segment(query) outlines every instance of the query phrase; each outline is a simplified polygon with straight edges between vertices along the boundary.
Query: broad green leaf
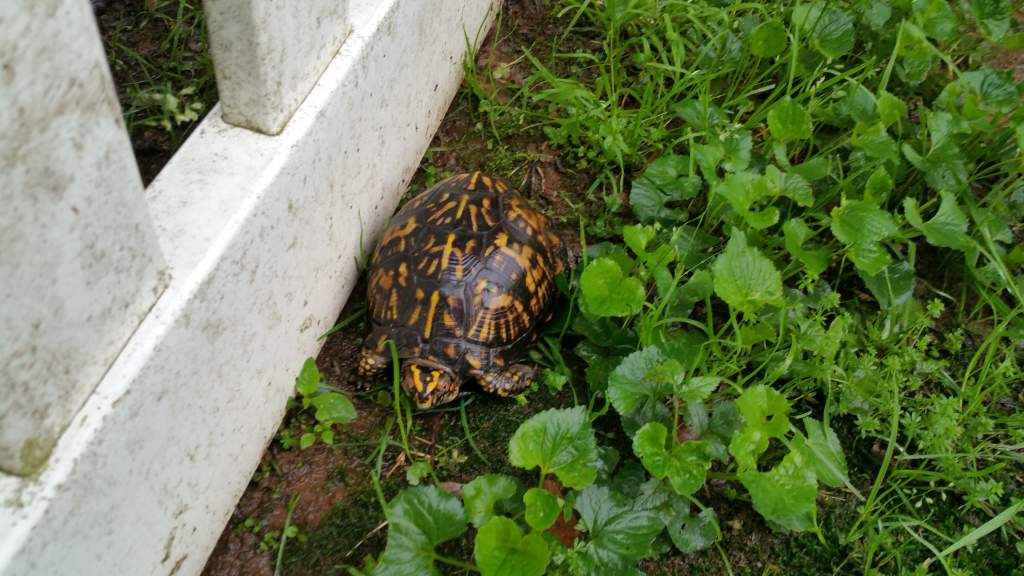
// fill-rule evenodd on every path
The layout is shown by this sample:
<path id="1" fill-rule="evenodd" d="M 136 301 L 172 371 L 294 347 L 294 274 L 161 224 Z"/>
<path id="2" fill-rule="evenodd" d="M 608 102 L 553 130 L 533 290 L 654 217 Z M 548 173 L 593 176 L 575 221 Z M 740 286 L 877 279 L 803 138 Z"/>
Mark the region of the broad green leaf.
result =
<path id="1" fill-rule="evenodd" d="M 602 486 L 591 486 L 578 495 L 574 505 L 580 516 L 578 527 L 588 534 L 586 541 L 577 545 L 576 549 L 582 574 L 586 576 L 604 576 L 634 569 L 636 563 L 647 555 L 655 538 L 663 529 L 663 524 L 653 510 L 637 509 L 632 502 Z"/>
<path id="2" fill-rule="evenodd" d="M 664 478 L 670 464 L 670 457 L 666 449 L 667 429 L 659 422 L 649 422 L 634 434 L 632 443 L 634 452 L 639 458 L 644 467 L 656 478 Z"/>
<path id="3" fill-rule="evenodd" d="M 675 105 L 672 109 L 673 112 L 691 126 L 696 129 L 703 131 L 710 131 L 714 128 L 726 122 L 728 119 L 724 111 L 716 105 L 712 104 L 706 106 L 702 101 L 694 99 L 686 99 Z"/>
<path id="4" fill-rule="evenodd" d="M 811 138 L 813 129 L 810 116 L 798 103 L 787 97 L 774 105 L 767 115 L 767 121 L 772 137 L 783 142 L 806 139 Z"/>
<path id="5" fill-rule="evenodd" d="M 541 535 L 534 533 L 524 536 L 516 523 L 506 517 L 494 516 L 478 530 L 474 545 L 474 554 L 481 576 L 542 576 L 550 560 L 550 553 L 546 543 Z"/>
<path id="6" fill-rule="evenodd" d="M 689 503 L 683 503 L 681 507 L 681 513 L 676 515 L 666 523 L 667 531 L 671 540 L 679 551 L 688 554 L 709 548 L 718 540 L 718 532 L 716 528 L 717 517 L 713 509 L 707 508 L 695 516 L 688 513 Z"/>
<path id="7" fill-rule="evenodd" d="M 635 433 L 633 443 L 633 449 L 646 469 L 655 477 L 660 478 L 667 477 L 674 490 L 679 494 L 686 496 L 691 495 L 703 486 L 712 458 L 707 441 L 699 440 L 690 440 L 673 446 L 670 451 L 665 447 L 669 431 L 660 422 L 649 422 Z"/>
<path id="8" fill-rule="evenodd" d="M 722 141 L 723 148 L 722 167 L 726 170 L 732 172 L 739 172 L 744 170 L 749 166 L 751 159 L 751 153 L 753 144 L 751 132 L 748 129 L 731 134 Z"/>
<path id="9" fill-rule="evenodd" d="M 587 313 L 596 316 L 630 316 L 639 313 L 642 308 L 645 297 L 643 285 L 635 278 L 624 275 L 619 265 L 611 258 L 599 258 L 590 262 L 579 278 L 582 295 L 582 302 Z"/>
<path id="10" fill-rule="evenodd" d="M 876 101 L 874 95 L 858 82 L 853 81 L 849 81 L 847 85 L 847 96 L 843 102 L 843 108 L 846 114 L 850 116 L 856 123 L 871 124 L 875 122 L 878 118 Z"/>
<path id="11" fill-rule="evenodd" d="M 887 91 L 881 90 L 877 96 L 877 100 L 878 113 L 883 125 L 887 127 L 897 123 L 907 116 L 908 112 L 907 105 L 901 100 Z"/>
<path id="12" fill-rule="evenodd" d="M 689 440 L 675 446 L 670 453 L 670 460 L 666 472 L 666 476 L 675 491 L 679 494 L 685 496 L 691 495 L 698 491 L 703 485 L 713 457 L 708 448 L 708 442 L 701 440 Z"/>
<path id="13" fill-rule="evenodd" d="M 696 268 L 701 264 L 710 259 L 713 250 L 719 243 L 719 239 L 693 226 L 685 225 L 676 228 L 672 236 L 678 256 L 678 260 L 687 268 Z"/>
<path id="14" fill-rule="evenodd" d="M 807 434 L 806 441 L 799 435 L 795 436 L 796 444 L 802 448 L 805 461 L 809 461 L 815 469 L 817 478 L 827 485 L 836 488 L 849 484 L 847 465 L 842 447 L 836 434 L 831 428 L 812 418 L 806 417 L 803 422 Z"/>
<path id="15" fill-rule="evenodd" d="M 538 413 L 519 426 L 509 443 L 510 461 L 514 466 L 529 469 L 540 466 L 543 474 L 554 473 L 564 486 L 579 490 L 591 484 L 596 477 L 598 462 L 597 446 L 585 406 L 579 406 L 568 409 L 551 409 Z"/>
<path id="16" fill-rule="evenodd" d="M 553 525 L 562 509 L 557 497 L 543 489 L 534 487 L 527 491 L 523 497 L 525 506 L 525 519 L 528 525 L 535 531 L 543 531 Z"/>
<path id="17" fill-rule="evenodd" d="M 800 176 L 809 182 L 814 182 L 823 178 L 829 175 L 830 167 L 829 159 L 822 157 L 816 157 L 805 161 L 801 164 L 792 166 L 788 169 L 790 173 Z"/>
<path id="18" fill-rule="evenodd" d="M 406 479 L 409 484 L 413 486 L 417 486 L 421 483 L 422 479 L 428 476 L 432 469 L 430 462 L 426 461 L 416 461 L 407 468 L 406 473 Z"/>
<path id="19" fill-rule="evenodd" d="M 900 46 L 898 63 L 896 67 L 897 75 L 905 82 L 912 85 L 920 84 L 927 76 L 931 69 L 939 59 L 923 31 L 909 21 L 904 20 L 901 24 L 903 31 L 903 40 Z"/>
<path id="20" fill-rule="evenodd" d="M 940 146 L 929 151 L 928 156 L 923 157 L 907 143 L 902 144 L 903 154 L 912 165 L 925 174 L 925 181 L 934 190 L 943 190 L 958 191 L 967 187 L 968 172 L 963 155 L 955 144 L 947 141 L 945 145 Z"/>
<path id="21" fill-rule="evenodd" d="M 782 22 L 776 19 L 770 19 L 760 24 L 751 32 L 749 42 L 749 48 L 752 53 L 757 56 L 766 58 L 776 56 L 784 51 L 788 43 L 787 36 L 787 32 Z"/>
<path id="22" fill-rule="evenodd" d="M 655 272 L 662 271 L 667 272 L 665 266 L 674 260 L 676 255 L 673 246 L 666 244 L 661 244 L 651 251 L 647 249 L 658 235 L 658 229 L 650 225 L 628 225 L 622 227 L 622 235 L 624 243 L 630 248 L 649 269 Z"/>
<path id="23" fill-rule="evenodd" d="M 769 521 L 786 529 L 801 531 L 815 529 L 817 485 L 813 466 L 797 452 L 789 452 L 778 465 L 767 472 L 760 472 L 755 469 L 743 469 L 737 474 L 740 480 L 750 493 L 754 508 Z"/>
<path id="24" fill-rule="evenodd" d="M 695 303 L 703 301 L 713 293 L 713 284 L 711 275 L 706 269 L 702 269 L 695 272 L 686 283 L 677 290 L 674 305 L 674 315 L 681 316 L 689 316 Z"/>
<path id="25" fill-rule="evenodd" d="M 713 377 L 704 376 L 688 378 L 676 392 L 676 396 L 686 402 L 692 403 L 702 402 L 711 395 L 721 382 L 721 378 Z"/>
<path id="26" fill-rule="evenodd" d="M 813 248 L 805 247 L 804 244 L 810 239 L 812 232 L 808 226 L 799 218 L 793 218 L 783 223 L 784 242 L 787 250 L 793 257 L 804 265 L 805 273 L 812 278 L 817 278 L 828 266 L 830 255 L 828 248 Z"/>
<path id="27" fill-rule="evenodd" d="M 926 35 L 940 42 L 947 42 L 955 38 L 958 33 L 959 23 L 956 14 L 945 0 L 915 0 L 913 4 L 914 16 L 915 21 Z"/>
<path id="28" fill-rule="evenodd" d="M 883 166 L 879 166 L 868 179 L 865 186 L 865 192 L 864 197 L 865 201 L 880 205 L 886 200 L 893 189 L 894 183 L 887 170 Z"/>
<path id="29" fill-rule="evenodd" d="M 649 346 L 627 356 L 609 377 L 608 398 L 619 414 L 624 416 L 648 405 L 656 403 L 663 397 L 672 393 L 672 383 L 662 379 L 648 377 L 668 360 L 656 346 Z"/>
<path id="30" fill-rule="evenodd" d="M 299 445 L 300 449 L 304 450 L 310 447 L 315 443 L 316 439 L 316 434 L 312 432 L 307 432 L 302 434 L 299 441 Z"/>
<path id="31" fill-rule="evenodd" d="M 1009 113 L 1018 109 L 1020 102 L 1020 88 L 1009 71 L 996 71 L 987 66 L 981 69 L 968 71 L 961 74 L 958 83 L 979 98 L 981 106 L 987 110 L 999 113 Z"/>
<path id="32" fill-rule="evenodd" d="M 635 262 L 623 245 L 618 243 L 603 242 L 592 244 L 587 244 L 586 253 L 589 262 L 604 257 L 611 259 L 619 266 L 623 275 L 627 275 L 635 268 Z"/>
<path id="33" fill-rule="evenodd" d="M 662 221 L 672 221 L 684 214 L 672 204 L 695 197 L 700 190 L 701 178 L 690 173 L 690 160 L 688 156 L 664 155 L 650 164 L 639 178 L 633 181 L 630 196 L 630 203 L 634 213 L 641 222 Z"/>
<path id="34" fill-rule="evenodd" d="M 722 144 L 716 140 L 712 140 L 707 144 L 694 144 L 692 151 L 693 155 L 704 177 L 704 180 L 710 183 L 718 181 L 717 169 L 725 155 L 725 150 Z"/>
<path id="35" fill-rule="evenodd" d="M 858 124 L 850 140 L 851 144 L 861 149 L 871 157 L 894 163 L 899 163 L 899 147 L 895 141 L 889 134 L 883 122 L 876 122 L 872 124 Z"/>
<path id="36" fill-rule="evenodd" d="M 1011 30 L 1012 8 L 1012 0 L 972 0 L 972 6 L 974 15 L 984 31 L 995 39 L 1001 39 Z"/>
<path id="37" fill-rule="evenodd" d="M 386 513 L 389 529 L 386 547 L 374 572 L 375 576 L 417 576 L 442 574 L 434 565 L 435 546 L 462 535 L 466 531 L 467 522 L 464 510 L 458 499 L 434 486 L 421 486 L 408 489 L 399 494 L 387 507 Z"/>
<path id="38" fill-rule="evenodd" d="M 941 204 L 935 215 L 927 222 L 923 221 L 917 202 L 914 198 L 906 197 L 903 202 L 904 212 L 908 222 L 923 233 L 928 242 L 933 245 L 961 250 L 966 250 L 971 247 L 971 240 L 967 233 L 968 225 L 967 216 L 958 207 L 955 195 L 950 192 L 944 190 L 940 192 L 941 198 Z"/>
<path id="39" fill-rule="evenodd" d="M 871 275 L 876 274 L 890 262 L 890 256 L 882 242 L 898 233 L 898 228 L 891 214 L 868 202 L 853 200 L 844 200 L 841 206 L 833 209 L 831 215 L 832 219 L 831 228 L 834 236 L 848 248 L 848 255 L 858 268 Z"/>
<path id="40" fill-rule="evenodd" d="M 335 392 L 328 392 L 315 396 L 310 400 L 310 404 L 316 408 L 315 417 L 319 422 L 327 424 L 345 424 L 350 422 L 356 418 L 356 412 L 355 408 L 349 399 L 343 394 Z"/>
<path id="41" fill-rule="evenodd" d="M 495 514 L 495 505 L 501 501 L 512 498 L 516 492 L 516 483 L 511 477 L 500 474 L 486 474 L 475 478 L 462 488 L 463 499 L 469 520 L 474 526 L 479 527 Z"/>
<path id="42" fill-rule="evenodd" d="M 764 385 L 756 385 L 745 390 L 735 402 L 737 408 L 745 421 L 745 427 L 732 437 L 728 451 L 735 457 L 740 469 L 756 469 L 757 458 L 766 451 L 772 438 L 781 438 L 790 430 L 790 423 L 787 414 L 790 408 L 789 403 L 782 394 Z"/>
<path id="43" fill-rule="evenodd" d="M 872 29 L 876 31 L 881 31 L 891 17 L 892 12 L 892 8 L 890 4 L 887 0 L 856 0 L 854 12 L 858 15 L 862 22 L 866 24 Z"/>
<path id="44" fill-rule="evenodd" d="M 728 448 L 730 442 L 735 433 L 742 429 L 744 425 L 743 418 L 733 401 L 718 402 L 712 411 L 711 418 L 706 432 L 702 435 L 709 443 L 709 451 L 714 457 L 723 462 L 727 461 L 729 455 Z"/>
<path id="45" fill-rule="evenodd" d="M 791 199 L 801 207 L 810 207 L 814 202 L 813 192 L 810 183 L 798 173 L 784 173 L 773 165 L 768 165 L 763 177 L 770 188 L 777 194 Z"/>
<path id="46" fill-rule="evenodd" d="M 322 376 L 317 366 L 314 358 L 311 357 L 306 359 L 296 380 L 296 390 L 303 396 L 309 396 L 315 393 L 318 389 L 322 381 Z"/>
<path id="47" fill-rule="evenodd" d="M 781 275 L 772 262 L 758 250 L 748 245 L 746 237 L 742 231 L 734 228 L 725 250 L 712 265 L 715 293 L 732 307 L 748 314 L 755 313 L 766 305 L 780 305 L 783 301 Z"/>
<path id="48" fill-rule="evenodd" d="M 864 281 L 866 286 L 878 302 L 881 309 L 888 310 L 901 306 L 911 298 L 916 280 L 914 272 L 909 263 L 904 260 L 900 260 L 883 267 L 879 274 L 871 275 L 859 270 L 859 275 Z"/>
<path id="49" fill-rule="evenodd" d="M 777 208 L 771 206 L 759 211 L 750 211 L 754 204 L 763 199 L 770 199 L 774 192 L 765 179 L 748 172 L 727 174 L 721 182 L 713 187 L 714 192 L 725 198 L 736 213 L 743 217 L 747 224 L 756 229 L 763 229 L 773 225 L 778 221 L 779 213 Z"/>
<path id="50" fill-rule="evenodd" d="M 855 34 L 854 23 L 848 14 L 842 9 L 824 2 L 813 2 L 798 5 L 793 9 L 792 16 L 793 25 L 800 30 L 802 36 L 810 38 L 811 45 L 819 52 L 828 58 L 837 58 L 850 51 L 854 47 Z"/>

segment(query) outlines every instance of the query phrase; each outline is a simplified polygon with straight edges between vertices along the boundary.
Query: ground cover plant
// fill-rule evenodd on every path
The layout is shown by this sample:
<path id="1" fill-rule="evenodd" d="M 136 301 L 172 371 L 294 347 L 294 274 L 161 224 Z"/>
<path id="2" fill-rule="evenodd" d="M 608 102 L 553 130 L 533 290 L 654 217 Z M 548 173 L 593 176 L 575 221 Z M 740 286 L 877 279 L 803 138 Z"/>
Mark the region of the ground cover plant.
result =
<path id="1" fill-rule="evenodd" d="M 319 360 L 324 376 L 309 362 L 297 379 L 298 398 L 275 443 L 289 454 L 336 448 L 361 466 L 343 482 L 350 493 L 322 527 L 291 530 L 302 538 L 270 538 L 276 572 L 290 574 L 926 574 L 1023 574 L 1024 448 L 1024 197 L 1021 89 L 1010 73 L 993 68 L 1000 54 L 1024 45 L 1010 2 L 933 0 L 727 3 L 713 0 L 561 0 L 545 5 L 545 34 L 510 48 L 514 24 L 503 14 L 482 58 L 467 57 L 466 84 L 454 110 L 468 116 L 469 146 L 434 145 L 414 186 L 416 192 L 459 169 L 485 169 L 506 177 L 529 175 L 531 195 L 567 225 L 579 225 L 586 247 L 583 262 L 563 284 L 563 305 L 531 357 L 545 368 L 541 384 L 515 401 L 484 398 L 416 415 L 394 381 L 370 393 L 350 394 L 360 416 L 346 427 L 354 412 L 324 380 L 346 389 L 350 367 L 332 365 L 355 354 L 365 316 L 356 297 L 341 325 Z M 278 507 L 301 517 L 304 501 L 275 490 Z"/>
<path id="2" fill-rule="evenodd" d="M 144 182 L 149 183 L 217 100 L 216 82 L 206 39 L 205 19 L 200 0 L 136 0 L 129 2 L 105 0 L 91 0 L 103 40 L 125 121 Z"/>
<path id="3" fill-rule="evenodd" d="M 461 485 L 461 498 L 432 484 L 407 488 L 389 501 L 381 494 L 389 531 L 386 547 L 370 571 L 375 574 L 426 574 L 445 567 L 489 574 L 634 574 L 642 561 L 668 554 L 690 554 L 719 544 L 727 518 L 708 503 L 724 494 L 753 508 L 773 530 L 814 533 L 832 571 L 874 573 L 1014 573 L 1021 566 L 1022 394 L 1024 284 L 1022 247 L 1024 114 L 1016 81 L 985 64 L 993 46 L 1020 44 L 1009 2 L 873 1 L 742 4 L 630 0 L 563 1 L 555 9 L 567 24 L 563 35 L 523 53 L 532 70 L 519 87 L 502 86 L 495 69 L 468 68 L 482 123 L 498 141 L 524 130 L 541 130 L 569 168 L 593 183 L 587 194 L 603 201 L 600 211 L 585 214 L 586 260 L 567 290 L 572 304 L 536 356 L 548 365 L 547 385 L 573 388 L 574 406 L 548 409 L 524 421 L 509 440 L 508 462 L 533 474 L 533 482 L 487 473 Z M 825 498 L 843 502 L 850 516 L 824 532 L 817 503 Z M 472 533 L 472 557 L 445 556 L 437 547 Z M 586 366 L 582 373 L 567 365 L 565 346 Z M 731 571 L 729 556 L 722 551 L 720 570 Z"/>

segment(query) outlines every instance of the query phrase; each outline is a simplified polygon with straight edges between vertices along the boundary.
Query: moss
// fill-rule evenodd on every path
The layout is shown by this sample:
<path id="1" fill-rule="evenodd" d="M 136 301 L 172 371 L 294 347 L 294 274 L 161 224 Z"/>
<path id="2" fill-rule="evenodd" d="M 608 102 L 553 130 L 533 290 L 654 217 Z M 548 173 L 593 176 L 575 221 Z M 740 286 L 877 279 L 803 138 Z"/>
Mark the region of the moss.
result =
<path id="1" fill-rule="evenodd" d="M 57 437 L 54 435 L 43 435 L 27 439 L 22 445 L 19 456 L 19 464 L 15 470 L 10 470 L 9 472 L 20 476 L 29 477 L 36 475 L 45 465 L 56 443 Z"/>

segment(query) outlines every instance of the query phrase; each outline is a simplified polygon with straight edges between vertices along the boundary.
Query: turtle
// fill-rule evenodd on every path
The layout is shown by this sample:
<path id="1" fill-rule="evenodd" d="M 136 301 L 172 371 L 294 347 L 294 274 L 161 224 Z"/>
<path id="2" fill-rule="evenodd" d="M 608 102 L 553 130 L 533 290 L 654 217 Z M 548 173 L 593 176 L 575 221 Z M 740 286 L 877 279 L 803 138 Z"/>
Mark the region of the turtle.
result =
<path id="1" fill-rule="evenodd" d="M 356 376 L 365 386 L 392 362 L 389 341 L 393 341 L 401 364 L 401 386 L 420 410 L 441 405 L 460 397 L 462 383 L 475 378 L 483 391 L 501 396 L 513 396 L 531 385 L 536 374 L 533 367 L 515 361 L 536 340 L 540 326 L 552 317 L 557 294 L 556 276 L 574 266 L 579 254 L 579 242 L 570 233 L 557 231 L 546 216 L 532 208 L 523 197 L 502 180 L 476 171 L 447 178 L 407 202 L 392 219 L 375 249 L 368 274 L 367 297 L 372 326 L 361 350 Z"/>

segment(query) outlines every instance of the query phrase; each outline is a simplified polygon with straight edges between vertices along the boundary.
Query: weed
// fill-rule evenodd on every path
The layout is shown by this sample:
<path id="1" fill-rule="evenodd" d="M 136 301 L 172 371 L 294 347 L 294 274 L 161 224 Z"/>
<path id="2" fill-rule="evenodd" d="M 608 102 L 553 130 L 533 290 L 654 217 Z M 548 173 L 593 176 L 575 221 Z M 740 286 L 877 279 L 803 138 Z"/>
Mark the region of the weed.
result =
<path id="1" fill-rule="evenodd" d="M 410 488 L 384 504 L 390 537 L 374 574 L 434 571 L 436 563 L 487 574 L 629 574 L 643 557 L 690 557 L 705 549 L 718 550 L 717 570 L 731 572 L 726 512 L 749 506 L 782 538 L 791 570 L 876 573 L 986 573 L 1018 561 L 1007 557 L 982 559 L 970 550 L 991 540 L 996 548 L 1020 538 L 1021 404 L 1024 275 L 1019 233 L 1024 218 L 1020 89 L 1007 75 L 986 67 L 980 57 L 995 43 L 1017 42 L 1008 4 L 868 1 L 738 4 L 642 0 L 563 0 L 556 15 L 566 26 L 552 44 L 522 51 L 533 70 L 517 89 L 501 83 L 501 69 L 467 61 L 467 87 L 476 100 L 481 129 L 499 142 L 517 131 L 539 128 L 571 169 L 591 175 L 593 214 L 585 229 L 596 239 L 571 284 L 578 287 L 568 333 L 543 341 L 533 359 L 549 367 L 545 382 L 552 391 L 585 385 L 587 398 L 574 398 L 575 407 L 545 411 L 523 422 L 509 441 L 509 463 L 536 475 L 524 485 L 517 476 L 484 474 L 463 485 L 461 498 L 429 485 Z M 447 555 L 445 542 L 463 540 L 470 524 L 476 527 L 472 564 Z M 832 493 L 842 504 L 823 521 L 818 501 Z M 499 143 L 495 163 L 511 161 Z"/>

